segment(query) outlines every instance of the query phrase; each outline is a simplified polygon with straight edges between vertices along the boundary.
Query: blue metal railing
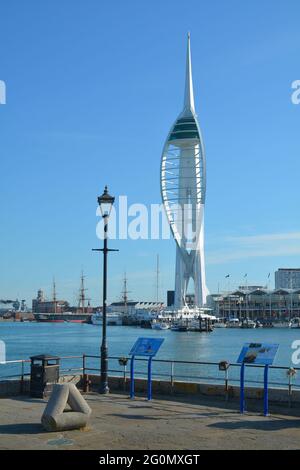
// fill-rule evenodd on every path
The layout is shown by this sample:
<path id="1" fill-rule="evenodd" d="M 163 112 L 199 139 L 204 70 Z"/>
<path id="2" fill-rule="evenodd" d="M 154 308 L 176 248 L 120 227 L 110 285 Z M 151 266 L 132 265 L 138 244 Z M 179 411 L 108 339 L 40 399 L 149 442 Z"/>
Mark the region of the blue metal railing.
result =
<path id="1" fill-rule="evenodd" d="M 239 384 L 240 376 L 240 364 L 232 363 L 227 371 L 219 371 L 219 362 L 173 360 L 167 359 L 157 359 L 153 358 L 153 379 L 163 380 L 169 382 L 173 388 L 175 381 L 217 384 L 222 382 L 227 390 L 230 385 Z M 62 375 L 78 374 L 83 375 L 100 375 L 100 356 L 96 355 L 84 355 L 74 356 L 64 356 L 60 358 L 61 362 L 60 373 Z M 269 385 L 275 388 L 286 388 L 291 395 L 292 389 L 300 389 L 300 376 L 299 372 L 300 368 L 295 367 L 296 375 L 292 377 L 288 375 L 289 367 L 281 366 L 270 366 L 269 369 L 270 376 Z M 22 360 L 13 360 L 0 364 L 0 380 L 9 380 L 19 378 L 23 383 L 26 378 L 30 376 L 30 359 L 24 359 Z M 263 382 L 263 374 L 264 366 L 248 364 L 246 366 L 247 371 L 245 382 L 246 386 L 260 386 Z M 128 367 L 119 363 L 120 357 L 114 356 L 109 356 L 109 369 L 108 371 L 110 375 L 123 377 L 124 383 L 129 379 L 130 372 Z M 147 358 L 136 358 L 135 376 L 142 378 L 147 378 Z M 124 358 L 129 362 L 130 358 L 125 356 Z M 19 370 L 15 370 L 17 366 Z"/>

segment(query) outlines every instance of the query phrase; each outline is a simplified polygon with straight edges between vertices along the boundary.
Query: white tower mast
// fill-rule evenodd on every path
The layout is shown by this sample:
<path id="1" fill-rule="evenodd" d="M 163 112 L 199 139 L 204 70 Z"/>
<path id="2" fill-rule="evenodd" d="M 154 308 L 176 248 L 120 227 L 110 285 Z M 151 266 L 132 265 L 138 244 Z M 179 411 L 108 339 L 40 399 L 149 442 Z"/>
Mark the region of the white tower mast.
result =
<path id="1" fill-rule="evenodd" d="M 194 282 L 195 300 L 195 306 L 200 307 L 206 304 L 207 290 L 205 276 L 204 249 L 204 210 L 206 187 L 206 175 L 205 156 L 201 133 L 195 112 L 192 73 L 190 42 L 190 34 L 188 34 L 184 104 L 182 111 L 172 127 L 167 139 L 163 150 L 161 166 L 161 192 L 166 213 L 176 244 L 175 299 L 175 307 L 179 309 L 184 306 L 188 285 L 191 278 Z"/>

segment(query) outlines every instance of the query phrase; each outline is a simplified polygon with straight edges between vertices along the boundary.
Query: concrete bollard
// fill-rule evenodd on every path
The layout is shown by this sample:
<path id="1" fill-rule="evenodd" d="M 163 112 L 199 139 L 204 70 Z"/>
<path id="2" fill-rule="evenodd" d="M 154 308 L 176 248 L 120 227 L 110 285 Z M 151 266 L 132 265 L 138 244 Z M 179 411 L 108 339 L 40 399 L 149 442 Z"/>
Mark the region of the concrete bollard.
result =
<path id="1" fill-rule="evenodd" d="M 52 393 L 42 416 L 41 421 L 44 428 L 48 431 L 62 431 L 82 428 L 87 425 L 91 412 L 90 408 L 74 384 L 70 383 L 71 384 L 58 384 L 54 385 Z M 70 406 L 71 410 L 65 410 L 67 404 Z"/>

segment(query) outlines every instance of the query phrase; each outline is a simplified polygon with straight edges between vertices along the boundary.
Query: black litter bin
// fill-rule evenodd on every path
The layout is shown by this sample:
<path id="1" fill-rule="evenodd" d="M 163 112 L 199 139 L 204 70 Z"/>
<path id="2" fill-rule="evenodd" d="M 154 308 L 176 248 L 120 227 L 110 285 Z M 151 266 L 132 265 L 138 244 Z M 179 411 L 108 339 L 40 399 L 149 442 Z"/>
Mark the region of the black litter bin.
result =
<path id="1" fill-rule="evenodd" d="M 55 356 L 47 355 L 44 354 L 31 357 L 31 367 L 30 390 L 30 397 L 43 398 L 50 395 L 54 384 L 58 383 L 59 379 L 59 368 L 60 358 Z"/>

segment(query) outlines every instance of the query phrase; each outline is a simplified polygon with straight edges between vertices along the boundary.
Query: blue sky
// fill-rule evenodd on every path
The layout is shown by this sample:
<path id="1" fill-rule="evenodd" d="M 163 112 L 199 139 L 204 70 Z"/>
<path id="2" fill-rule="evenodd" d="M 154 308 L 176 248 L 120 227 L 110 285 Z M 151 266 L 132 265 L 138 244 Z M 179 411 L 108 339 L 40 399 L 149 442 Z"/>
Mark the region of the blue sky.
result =
<path id="1" fill-rule="evenodd" d="M 7 104 L 0 106 L 1 217 L 0 236 L 0 298 L 21 297 L 30 301 L 40 286 L 50 295 L 52 276 L 56 277 L 59 296 L 75 302 L 81 269 L 86 273 L 90 296 L 95 304 L 101 299 L 101 258 L 90 250 L 100 244 L 96 236 L 96 197 L 107 183 L 113 195 L 128 195 L 129 202 L 160 203 L 159 173 L 161 152 L 167 133 L 182 107 L 185 65 L 186 33 L 191 32 L 195 102 L 207 154 L 206 252 L 208 288 L 213 291 L 226 288 L 225 275 L 229 273 L 232 287 L 240 283 L 247 272 L 249 283 L 265 283 L 268 273 L 280 267 L 300 267 L 299 185 L 300 155 L 299 125 L 300 107 L 291 103 L 291 82 L 300 78 L 299 63 L 300 51 L 299 2 L 219 0 L 211 1 L 125 1 L 67 0 L 28 1 L 3 0 L 0 7 L 0 77 L 7 85 Z M 120 252 L 109 255 L 109 299 L 114 300 L 120 296 L 123 272 L 126 268 L 132 298 L 151 300 L 155 297 L 155 256 L 159 252 L 161 273 L 160 296 L 165 300 L 165 291 L 173 287 L 174 276 L 175 246 L 173 241 L 118 241 L 110 242 Z"/>

